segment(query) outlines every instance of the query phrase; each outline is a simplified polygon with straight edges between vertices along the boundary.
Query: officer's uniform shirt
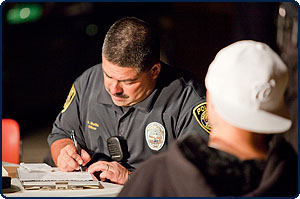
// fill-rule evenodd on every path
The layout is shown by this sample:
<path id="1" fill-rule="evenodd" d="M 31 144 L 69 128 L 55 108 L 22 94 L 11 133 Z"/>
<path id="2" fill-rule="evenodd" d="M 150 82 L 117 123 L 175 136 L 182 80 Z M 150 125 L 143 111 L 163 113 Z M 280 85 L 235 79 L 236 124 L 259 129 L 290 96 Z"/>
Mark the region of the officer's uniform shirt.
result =
<path id="1" fill-rule="evenodd" d="M 112 136 L 122 136 L 127 142 L 129 155 L 128 164 L 135 168 L 138 164 L 147 159 L 153 154 L 167 150 L 169 144 L 186 133 L 193 132 L 198 132 L 207 141 L 210 128 L 207 122 L 206 110 L 205 91 L 202 85 L 192 79 L 182 71 L 162 63 L 162 68 L 154 91 L 144 100 L 130 107 L 119 107 L 114 104 L 110 96 L 105 89 L 103 81 L 103 73 L 101 64 L 91 67 L 80 76 L 74 83 L 71 89 L 62 111 L 57 117 L 53 125 L 52 131 L 48 137 L 49 146 L 58 139 L 66 138 L 70 138 L 70 132 L 74 129 L 79 145 L 91 155 L 100 154 L 105 158 L 110 156 L 107 147 L 107 139 Z"/>

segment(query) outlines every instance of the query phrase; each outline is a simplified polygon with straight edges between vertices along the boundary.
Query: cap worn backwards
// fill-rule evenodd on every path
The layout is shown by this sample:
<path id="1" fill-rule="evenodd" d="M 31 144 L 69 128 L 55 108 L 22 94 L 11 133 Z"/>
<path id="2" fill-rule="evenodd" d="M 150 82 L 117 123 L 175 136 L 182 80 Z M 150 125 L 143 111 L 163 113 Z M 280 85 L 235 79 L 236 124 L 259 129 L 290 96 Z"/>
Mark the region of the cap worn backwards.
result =
<path id="1" fill-rule="evenodd" d="M 284 102 L 284 94 L 288 80 L 288 74 L 287 67 L 277 54 L 267 45 L 263 43 L 249 40 L 239 41 L 228 46 L 221 50 L 210 65 L 206 76 L 205 83 L 211 97 L 216 110 L 224 120 L 237 127 L 254 132 L 267 134 L 272 133 L 281 133 L 287 131 L 291 126 L 291 122 L 288 118 L 286 108 Z"/>

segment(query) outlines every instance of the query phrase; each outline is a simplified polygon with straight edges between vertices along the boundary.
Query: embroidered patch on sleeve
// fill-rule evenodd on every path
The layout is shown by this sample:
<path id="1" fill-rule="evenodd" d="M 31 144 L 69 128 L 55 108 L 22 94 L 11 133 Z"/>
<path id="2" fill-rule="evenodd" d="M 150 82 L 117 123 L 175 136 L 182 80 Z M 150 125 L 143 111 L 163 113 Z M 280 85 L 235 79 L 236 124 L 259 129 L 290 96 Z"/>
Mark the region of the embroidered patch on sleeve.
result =
<path id="1" fill-rule="evenodd" d="M 74 87 L 74 84 L 73 84 L 71 89 L 66 100 L 64 104 L 63 111 L 62 109 L 61 113 L 64 113 L 67 109 L 71 103 L 76 94 L 76 91 Z"/>
<path id="2" fill-rule="evenodd" d="M 204 102 L 196 106 L 193 110 L 193 114 L 200 126 L 208 133 L 210 133 L 211 128 L 209 124 L 207 115 L 206 106 L 206 102 Z"/>

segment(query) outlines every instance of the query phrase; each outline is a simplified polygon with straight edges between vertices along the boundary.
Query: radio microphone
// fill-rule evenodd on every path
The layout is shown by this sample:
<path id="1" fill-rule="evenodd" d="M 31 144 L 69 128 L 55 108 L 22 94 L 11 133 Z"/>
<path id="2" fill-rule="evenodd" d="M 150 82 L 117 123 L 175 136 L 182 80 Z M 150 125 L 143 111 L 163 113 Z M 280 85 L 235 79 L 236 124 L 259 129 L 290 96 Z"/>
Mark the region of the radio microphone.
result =
<path id="1" fill-rule="evenodd" d="M 123 162 L 125 163 L 129 155 L 128 150 L 127 144 L 123 137 L 119 136 L 112 136 L 107 139 L 107 145 L 110 156 L 112 160 L 119 162 Z"/>

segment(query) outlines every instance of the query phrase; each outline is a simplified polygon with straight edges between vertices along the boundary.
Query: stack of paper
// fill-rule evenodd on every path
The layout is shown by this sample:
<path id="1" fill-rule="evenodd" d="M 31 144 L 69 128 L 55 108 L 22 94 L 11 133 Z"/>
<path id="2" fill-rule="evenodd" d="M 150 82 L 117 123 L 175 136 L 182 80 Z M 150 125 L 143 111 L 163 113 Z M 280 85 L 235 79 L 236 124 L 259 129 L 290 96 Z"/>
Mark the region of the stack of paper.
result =
<path id="1" fill-rule="evenodd" d="M 50 188 L 60 187 L 60 189 L 64 189 L 83 187 L 94 188 L 101 188 L 102 186 L 99 181 L 95 181 L 91 174 L 87 172 L 76 172 L 78 171 L 70 172 L 66 172 L 60 171 L 56 168 L 53 168 L 48 165 L 44 163 L 29 164 L 25 163 L 21 163 L 19 168 L 17 170 L 19 179 L 22 183 L 24 187 L 29 189 L 38 188 L 38 189 L 47 187 Z M 63 184 L 63 188 L 62 187 Z"/>
<path id="2" fill-rule="evenodd" d="M 53 171 L 53 168 L 47 164 L 45 163 L 20 163 L 20 167 L 27 170 L 31 172 L 42 172 Z"/>

